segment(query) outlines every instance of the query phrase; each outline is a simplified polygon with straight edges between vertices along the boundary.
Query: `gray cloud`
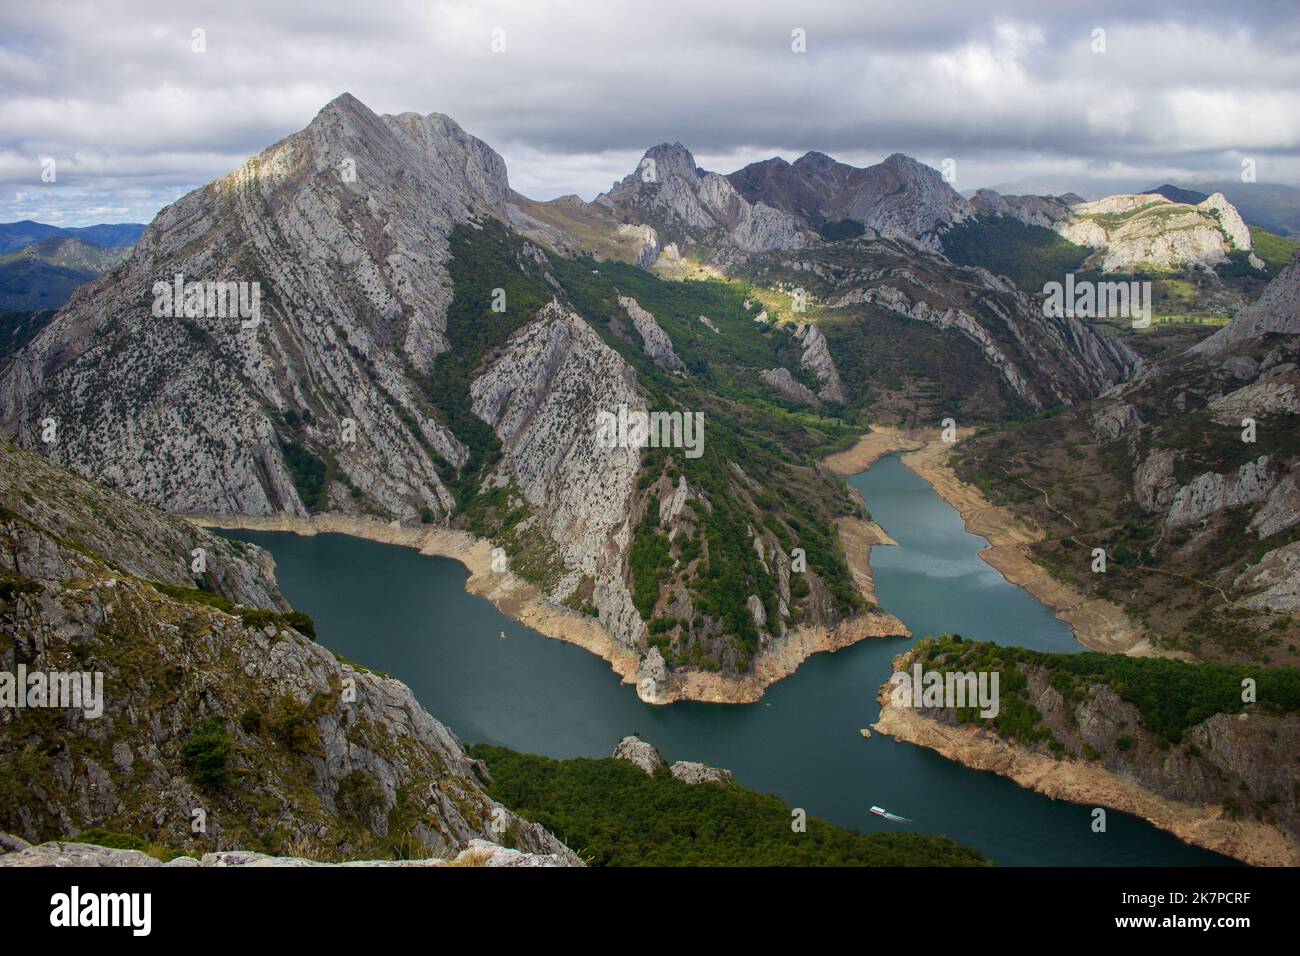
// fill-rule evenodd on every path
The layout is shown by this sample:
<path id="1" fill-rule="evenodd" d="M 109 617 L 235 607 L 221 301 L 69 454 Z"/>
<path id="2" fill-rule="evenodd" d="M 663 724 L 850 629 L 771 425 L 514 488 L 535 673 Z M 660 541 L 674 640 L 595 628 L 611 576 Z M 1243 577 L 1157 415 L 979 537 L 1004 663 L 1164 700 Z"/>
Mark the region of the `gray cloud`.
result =
<path id="1" fill-rule="evenodd" d="M 631 169 L 645 147 L 664 140 L 681 140 L 705 166 L 725 171 L 777 153 L 792 158 L 811 148 L 863 165 L 899 150 L 931 163 L 956 158 L 959 189 L 1020 179 L 1141 185 L 1169 178 L 1234 177 L 1244 156 L 1256 159 L 1260 180 L 1300 183 L 1300 20 L 1294 0 L 1252 4 L 1010 1 L 977 10 L 968 2 L 806 3 L 554 2 L 316 2 L 299 6 L 232 0 L 220 4 L 71 0 L 65 3 L 6 5 L 0 22 L 0 219 L 37 218 L 74 224 L 111 219 L 150 219 L 157 209 L 302 126 L 331 98 L 346 89 L 380 112 L 446 112 L 504 154 L 516 189 L 542 199 L 573 191 L 588 198 Z M 57 183 L 41 182 L 41 159 L 57 160 Z M 806 30 L 807 53 L 790 51 L 794 28 Z M 207 52 L 191 52 L 192 30 L 205 30 Z M 492 30 L 504 30 L 505 52 L 491 52 Z M 1106 52 L 1091 50 L 1096 29 L 1105 30 Z"/>

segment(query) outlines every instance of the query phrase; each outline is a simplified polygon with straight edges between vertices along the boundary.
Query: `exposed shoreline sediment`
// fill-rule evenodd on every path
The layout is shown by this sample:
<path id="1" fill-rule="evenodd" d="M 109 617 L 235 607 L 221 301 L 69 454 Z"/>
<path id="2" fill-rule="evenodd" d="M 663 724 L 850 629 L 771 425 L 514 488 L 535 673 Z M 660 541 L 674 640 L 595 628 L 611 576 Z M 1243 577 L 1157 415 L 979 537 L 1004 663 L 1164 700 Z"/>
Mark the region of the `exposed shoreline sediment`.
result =
<path id="1" fill-rule="evenodd" d="M 826 461 L 833 471 L 865 461 L 871 462 L 899 450 L 904 464 L 933 487 L 935 492 L 959 512 L 968 532 L 984 538 L 991 545 L 978 556 L 1011 583 L 1025 590 L 1054 611 L 1056 617 L 1070 625 L 1077 641 L 1092 651 L 1149 656 L 1160 654 L 1119 605 L 1087 596 L 1054 577 L 1031 558 L 1028 546 L 1044 537 L 1007 508 L 991 504 L 976 487 L 959 480 L 947 461 L 956 443 L 945 443 L 934 436 L 880 426 L 834 462 Z M 957 443 L 970 435 L 974 429 L 958 430 Z"/>
<path id="2" fill-rule="evenodd" d="M 232 530 L 278 531 L 310 536 L 322 533 L 338 533 L 381 543 L 414 548 L 423 554 L 455 559 L 470 571 L 465 590 L 490 601 L 500 612 L 550 638 L 577 645 L 605 660 L 624 683 L 636 683 L 641 655 L 615 640 L 597 619 L 550 602 L 536 586 L 510 572 L 492 571 L 492 542 L 463 531 L 438 527 L 410 526 L 362 516 L 328 513 L 309 517 L 273 516 L 189 515 L 184 517 L 199 526 Z M 667 686 L 660 688 L 653 703 L 664 704 L 682 700 L 715 703 L 753 703 L 761 700 L 768 687 L 791 674 L 812 654 L 839 650 L 871 637 L 911 636 L 906 627 L 892 615 L 875 610 L 841 622 L 836 627 L 806 626 L 792 628 L 784 638 L 776 639 L 754 656 L 751 670 L 738 678 L 705 671 L 673 671 Z M 853 544 L 845 543 L 856 582 L 864 571 L 869 584 L 871 571 L 862 554 L 863 543 L 887 543 L 889 537 L 870 522 L 846 517 Z M 868 590 L 864 596 L 873 601 L 874 593 Z"/>
<path id="3" fill-rule="evenodd" d="M 928 718 L 915 709 L 889 706 L 888 692 L 884 692 L 880 717 L 872 729 L 899 742 L 925 747 L 968 768 L 996 773 L 1036 793 L 1088 807 L 1105 807 L 1135 815 L 1189 843 L 1257 866 L 1300 866 L 1300 845 L 1290 834 L 1256 820 L 1231 819 L 1220 805 L 1198 806 L 1163 797 L 1147 789 L 1134 780 L 1089 762 L 1061 760 L 1023 749 L 972 725 L 953 727 Z M 1088 826 L 1087 812 L 1080 810 L 1080 827 Z"/>

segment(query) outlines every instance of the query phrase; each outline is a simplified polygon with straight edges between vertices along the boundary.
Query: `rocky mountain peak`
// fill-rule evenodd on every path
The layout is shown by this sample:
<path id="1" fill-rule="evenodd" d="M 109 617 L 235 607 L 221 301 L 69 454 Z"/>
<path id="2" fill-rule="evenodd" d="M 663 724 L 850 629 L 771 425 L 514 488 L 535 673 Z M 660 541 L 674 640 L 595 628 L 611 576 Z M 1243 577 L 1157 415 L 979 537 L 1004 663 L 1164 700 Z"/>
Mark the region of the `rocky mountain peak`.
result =
<path id="1" fill-rule="evenodd" d="M 824 153 L 817 151 L 809 151 L 797 159 L 793 165 L 797 167 L 804 166 L 819 169 L 828 169 L 840 164 L 831 157 Z M 784 163 L 784 159 L 779 161 Z"/>
<path id="2" fill-rule="evenodd" d="M 441 114 L 380 116 L 346 93 L 325 106 L 307 127 L 275 144 L 224 178 L 190 193 L 159 213 L 124 264 L 91 283 L 9 364 L 0 380 L 0 428 L 30 447 L 40 447 L 39 420 L 49 416 L 61 423 L 60 441 L 48 448 L 53 460 L 91 477 L 106 478 L 144 501 L 187 512 L 272 514 L 308 510 L 293 482 L 294 467 L 285 449 L 303 449 L 322 461 L 333 457 L 345 419 L 367 440 L 361 453 L 337 455 L 342 478 L 384 511 L 401 516 L 444 512 L 451 504 L 435 460 L 459 464 L 466 450 L 423 400 L 408 371 L 424 372 L 449 345 L 444 330 L 452 289 L 447 269 L 451 229 L 480 215 L 504 215 L 509 189 L 504 162 L 496 152 Z M 259 291 L 259 321 L 201 307 L 192 315 L 154 308 L 156 287 L 180 275 L 186 283 L 241 283 Z M 110 345 L 121 337 L 134 343 L 129 359 Z"/>

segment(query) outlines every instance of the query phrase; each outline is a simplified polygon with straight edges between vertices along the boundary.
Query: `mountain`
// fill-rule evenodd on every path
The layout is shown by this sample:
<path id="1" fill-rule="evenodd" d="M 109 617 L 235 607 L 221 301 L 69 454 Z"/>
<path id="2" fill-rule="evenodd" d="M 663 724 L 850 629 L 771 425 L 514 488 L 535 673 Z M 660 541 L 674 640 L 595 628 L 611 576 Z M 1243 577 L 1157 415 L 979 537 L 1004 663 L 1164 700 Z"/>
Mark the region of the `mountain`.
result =
<path id="1" fill-rule="evenodd" d="M 1167 183 L 1160 186 L 1142 191 L 1142 194 L 1160 195 L 1173 202 L 1188 205 L 1196 205 L 1208 199 L 1210 194 L 1182 188 Z"/>
<path id="2" fill-rule="evenodd" d="M 816 460 L 853 443 L 872 420 L 989 422 L 1086 400 L 1133 376 L 1142 363 L 1119 339 L 1071 318 L 1047 318 L 1040 303 L 985 270 L 957 266 L 927 246 L 945 219 L 964 209 L 938 174 L 900 156 L 857 173 L 808 161 L 845 181 L 842 210 L 872 220 L 872 235 L 827 243 L 790 211 L 745 197 L 728 178 L 700 170 L 682 145 L 660 145 L 598 201 L 535 203 L 511 191 L 502 158 L 442 114 L 378 116 L 347 93 L 328 104 L 307 127 L 161 211 L 125 260 L 89 284 L 0 370 L 0 426 L 54 462 L 171 512 L 306 518 L 327 511 L 430 527 L 453 526 L 493 540 L 567 631 L 599 625 L 601 651 L 646 699 L 752 700 L 811 653 L 906 630 L 876 607 L 852 541 L 873 533 L 860 500 Z M 599 416 L 655 413 L 668 424 L 663 448 L 602 439 Z M 704 428 L 675 432 L 672 417 Z M 871 192 L 899 188 L 912 200 Z M 675 269 L 701 281 L 670 280 Z"/>
<path id="3" fill-rule="evenodd" d="M 1204 182 L 1192 182 L 1184 185 L 1208 193 L 1222 193 L 1248 223 L 1256 225 L 1276 234 L 1300 238 L 1300 190 L 1293 186 L 1274 183 L 1252 182 L 1248 183 L 1237 180 L 1215 180 Z"/>
<path id="4" fill-rule="evenodd" d="M 780 208 L 810 228 L 846 221 L 858 222 L 883 238 L 913 240 L 937 252 L 939 236 L 954 224 L 973 215 L 968 204 L 937 171 L 897 152 L 878 164 L 864 168 L 849 166 L 818 152 L 809 152 L 791 164 L 778 157 L 747 166 L 726 177 L 746 200 Z"/>
<path id="5" fill-rule="evenodd" d="M 596 205 L 606 206 L 624 219 L 653 227 L 663 247 L 672 242 L 683 255 L 689 246 L 711 247 L 711 254 L 723 262 L 734 261 L 738 254 L 782 248 L 798 248 L 809 240 L 796 218 L 768 204 L 747 201 L 726 177 L 697 168 L 693 155 L 681 143 L 664 144 L 649 148 L 635 170 L 594 201 Z"/>
<path id="6" fill-rule="evenodd" d="M 85 227 L 60 227 L 28 220 L 0 224 L 0 255 L 11 253 L 44 239 L 57 236 L 75 238 L 92 245 L 107 247 L 129 247 L 137 241 L 146 227 L 142 224 L 125 223 L 119 224 L 101 224 Z"/>
<path id="7" fill-rule="evenodd" d="M 270 556 L 255 546 L 227 540 L 54 467 L 46 459 L 0 443 L 0 634 L 0 666 L 7 676 L 71 672 L 85 692 L 80 707 L 7 708 L 0 730 L 0 829 L 31 841 L 74 838 L 81 832 L 129 834 L 146 845 L 193 853 L 238 849 L 318 858 L 453 856 L 476 840 L 490 840 L 576 864 L 577 857 L 546 830 L 511 813 L 484 793 L 477 768 L 451 732 L 422 709 L 404 684 L 343 661 L 314 642 L 310 618 L 291 611 L 276 586 Z M 79 675 L 100 675 L 88 686 Z"/>
<path id="8" fill-rule="evenodd" d="M 1295 425 L 1300 409 L 1300 326 L 1297 322 L 1300 273 L 1299 256 L 1270 283 L 1257 302 L 1239 312 L 1229 325 L 1191 349 L 1163 357 L 1129 382 L 1045 421 L 992 430 L 961 444 L 954 460 L 957 474 L 1042 530 L 1043 538 L 1031 546 L 1036 558 L 1082 592 L 1120 604 L 1156 648 L 1217 662 L 1300 664 L 1300 627 L 1294 614 L 1300 607 L 1300 432 Z M 1099 547 L 1109 557 L 1103 574 L 1092 565 Z"/>
<path id="9" fill-rule="evenodd" d="M 1216 193 L 1194 206 L 1175 202 L 1158 195 L 1120 195 L 1071 207 L 1069 218 L 1057 224 L 1056 229 L 1067 240 L 1099 250 L 1085 263 L 1108 273 L 1141 271 L 1167 272 L 1192 264 L 1215 265 L 1225 261 L 1232 252 L 1250 252 L 1251 236 L 1240 215 L 1221 193 Z"/>
<path id="10" fill-rule="evenodd" d="M 969 202 L 977 220 L 970 228 L 954 230 L 944 237 L 944 248 L 956 252 L 962 261 L 988 265 L 1003 260 L 1011 261 L 1011 269 L 1023 273 L 1026 260 L 1042 257 L 1045 250 L 1057 261 L 1068 260 L 1068 247 L 1054 248 L 1051 240 L 1032 230 L 1049 228 L 1073 247 L 1095 250 L 1076 265 L 1082 270 L 1108 274 L 1149 273 L 1175 273 L 1191 268 L 1225 266 L 1237 256 L 1241 265 L 1266 273 L 1267 262 L 1252 254 L 1253 235 L 1237 211 L 1220 192 L 1198 200 L 1194 205 L 1170 199 L 1160 192 L 1115 195 L 1087 203 L 1077 196 L 1005 196 L 984 188 L 975 193 Z M 999 220 L 1015 219 L 1029 227 L 1029 231 L 1008 230 Z M 980 246 L 995 246 L 1004 253 L 991 255 Z M 1061 282 L 1062 273 L 1047 278 Z"/>
<path id="11" fill-rule="evenodd" d="M 6 255 L 0 255 L 0 312 L 59 308 L 70 299 L 75 289 L 125 257 L 130 247 L 97 245 L 80 238 L 64 235 L 51 235 Z"/>

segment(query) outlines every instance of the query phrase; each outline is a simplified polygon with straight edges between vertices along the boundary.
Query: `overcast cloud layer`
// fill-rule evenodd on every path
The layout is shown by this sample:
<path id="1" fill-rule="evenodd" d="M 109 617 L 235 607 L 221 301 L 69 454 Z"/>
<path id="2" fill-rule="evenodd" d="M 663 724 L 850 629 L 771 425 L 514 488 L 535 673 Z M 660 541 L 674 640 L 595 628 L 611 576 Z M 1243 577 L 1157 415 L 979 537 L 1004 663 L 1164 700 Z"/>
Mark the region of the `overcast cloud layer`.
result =
<path id="1" fill-rule="evenodd" d="M 27 218 L 70 225 L 151 220 L 159 208 L 307 124 L 324 103 L 347 90 L 378 112 L 443 112 L 503 153 L 514 188 L 541 200 L 572 192 L 589 199 L 634 168 L 644 149 L 662 141 L 682 141 L 705 167 L 725 172 L 776 154 L 791 160 L 812 148 L 862 166 L 899 150 L 936 166 L 952 156 L 961 190 L 1016 181 L 1041 189 L 1101 192 L 1179 181 L 1239 178 L 1242 158 L 1254 159 L 1259 180 L 1300 185 L 1300 3 L 1006 1 L 979 9 L 973 2 L 837 3 L 581 2 L 335 2 L 70 0 L 0 7 L 0 222 Z M 791 32 L 806 30 L 806 53 L 792 53 Z M 56 182 L 42 182 L 42 159 L 56 160 Z M 205 30 L 206 52 L 192 51 L 194 29 Z M 492 51 L 493 30 L 504 31 L 504 52 Z M 1104 30 L 1105 52 L 1093 52 L 1095 30 Z"/>

